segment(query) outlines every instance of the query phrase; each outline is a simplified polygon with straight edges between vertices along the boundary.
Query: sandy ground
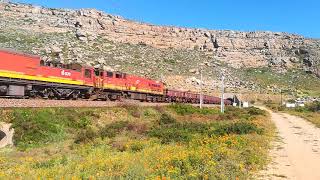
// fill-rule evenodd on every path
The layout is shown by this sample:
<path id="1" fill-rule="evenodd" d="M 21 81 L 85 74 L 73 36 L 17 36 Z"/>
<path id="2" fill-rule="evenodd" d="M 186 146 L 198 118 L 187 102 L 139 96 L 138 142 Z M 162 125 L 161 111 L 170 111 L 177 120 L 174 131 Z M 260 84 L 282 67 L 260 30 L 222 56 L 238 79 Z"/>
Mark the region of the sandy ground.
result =
<path id="1" fill-rule="evenodd" d="M 273 144 L 273 148 L 270 153 L 271 155 L 272 161 L 265 170 L 260 172 L 257 179 L 283 179 L 306 180 L 320 180 L 320 129 L 316 127 L 312 124 L 304 119 L 293 116 L 283 113 L 278 113 L 272 112 L 268 110 L 271 114 L 273 120 L 278 130 L 278 136 Z"/>

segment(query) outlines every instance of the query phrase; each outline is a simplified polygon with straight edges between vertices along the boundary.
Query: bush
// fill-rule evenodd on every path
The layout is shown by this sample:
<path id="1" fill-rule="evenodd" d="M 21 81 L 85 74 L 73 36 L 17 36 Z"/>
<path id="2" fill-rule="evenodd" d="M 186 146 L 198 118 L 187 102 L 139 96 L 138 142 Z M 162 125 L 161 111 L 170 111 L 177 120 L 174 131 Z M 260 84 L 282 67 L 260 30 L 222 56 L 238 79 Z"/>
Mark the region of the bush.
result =
<path id="1" fill-rule="evenodd" d="M 143 113 L 144 117 L 152 117 L 157 115 L 157 111 L 153 108 L 146 108 Z"/>
<path id="2" fill-rule="evenodd" d="M 141 116 L 141 112 L 138 106 L 136 106 L 128 104 L 122 104 L 121 107 L 126 109 L 129 113 L 130 115 L 136 118 L 140 118 Z"/>
<path id="3" fill-rule="evenodd" d="M 15 130 L 14 138 L 17 146 L 23 149 L 30 147 L 38 146 L 52 142 L 56 142 L 64 139 L 66 133 L 64 125 L 61 121 L 54 116 L 54 112 L 47 109 L 40 110 L 36 111 L 32 109 L 18 109 L 14 111 L 12 123 Z"/>
<path id="4" fill-rule="evenodd" d="M 196 111 L 195 107 L 191 106 L 193 105 L 176 104 L 173 104 L 169 106 L 172 109 L 178 114 L 181 115 L 187 115 L 195 113 Z"/>
<path id="5" fill-rule="evenodd" d="M 116 136 L 116 135 L 127 128 L 129 123 L 128 121 L 118 121 L 116 122 L 112 122 L 114 123 L 105 126 L 105 127 L 100 130 L 100 133 L 99 133 L 102 138 L 107 138 L 105 137 L 112 138 Z"/>
<path id="6" fill-rule="evenodd" d="M 162 144 L 166 144 L 172 142 L 188 142 L 191 140 L 191 136 L 190 132 L 186 129 L 181 128 L 181 126 L 165 127 L 162 126 L 162 127 L 152 129 L 148 132 L 148 136 L 153 137 L 159 138 L 160 139 Z"/>
<path id="7" fill-rule="evenodd" d="M 170 115 L 166 113 L 162 114 L 159 120 L 159 124 L 162 125 L 167 124 L 171 124 L 176 122 L 176 119 L 175 119 Z"/>
<path id="8" fill-rule="evenodd" d="M 97 118 L 101 117 L 91 110 L 90 109 L 86 110 L 80 110 L 80 111 L 73 108 L 55 108 L 51 109 L 52 112 L 52 116 L 59 121 L 59 123 L 65 124 L 64 125 L 65 127 L 79 129 L 83 129 L 91 125 L 91 118 Z"/>
<path id="9" fill-rule="evenodd" d="M 266 104 L 267 107 L 275 111 L 284 111 L 286 109 L 285 106 L 284 106 L 277 104 Z"/>
<path id="10" fill-rule="evenodd" d="M 148 127 L 146 123 L 138 122 L 132 122 L 128 124 L 126 128 L 129 131 L 136 132 L 137 134 L 141 134 L 145 133 L 148 129 Z"/>
<path id="11" fill-rule="evenodd" d="M 265 115 L 265 113 L 264 111 L 253 107 L 247 108 L 243 108 L 233 107 L 231 106 L 226 108 L 225 114 L 220 114 L 219 116 L 219 120 L 249 120 L 256 117 L 258 115 Z"/>
<path id="12" fill-rule="evenodd" d="M 237 123 L 226 124 L 221 126 L 216 129 L 215 129 L 213 133 L 216 135 L 236 134 L 241 134 L 239 135 L 246 134 L 254 133 L 261 134 L 263 131 L 263 129 L 258 128 L 256 124 L 245 122 L 235 122 Z"/>
<path id="13" fill-rule="evenodd" d="M 92 128 L 88 128 L 88 129 L 83 130 L 79 132 L 75 140 L 75 143 L 85 143 L 92 142 L 98 135 Z"/>
<path id="14" fill-rule="evenodd" d="M 135 142 L 130 145 L 130 150 L 134 152 L 138 152 L 144 149 L 144 144 L 139 142 Z"/>
<path id="15" fill-rule="evenodd" d="M 121 136 L 114 138 L 111 142 L 111 146 L 118 151 L 123 152 L 127 150 L 128 148 L 127 143 L 128 145 L 128 141 L 127 137 L 122 137 Z"/>
<path id="16" fill-rule="evenodd" d="M 199 114 L 206 115 L 213 114 L 217 114 L 219 113 L 218 110 L 214 109 L 206 108 L 201 108 L 197 107 L 187 104 L 173 104 L 168 107 L 172 109 L 178 114 L 181 115 L 183 115 Z"/>
<path id="17" fill-rule="evenodd" d="M 309 110 L 307 108 L 303 107 L 296 107 L 294 110 L 294 111 L 299 112 L 306 112 Z"/>
<path id="18" fill-rule="evenodd" d="M 258 108 L 252 107 L 251 107 L 247 109 L 248 114 L 250 114 L 252 116 L 262 115 L 266 115 L 266 112 L 265 111 Z"/>
<path id="19" fill-rule="evenodd" d="M 320 111 L 320 102 L 315 102 L 313 103 L 306 106 L 308 107 L 306 107 L 309 111 L 316 112 Z"/>
<path id="20" fill-rule="evenodd" d="M 14 109 L 11 116 L 11 122 L 15 131 L 14 139 L 17 146 L 23 149 L 34 147 L 38 147 L 46 144 L 59 141 L 64 140 L 67 134 L 73 134 L 80 130 L 85 129 L 91 125 L 91 117 L 98 118 L 99 116 L 93 110 L 89 109 L 62 108 L 50 108 L 28 109 L 23 109 Z"/>

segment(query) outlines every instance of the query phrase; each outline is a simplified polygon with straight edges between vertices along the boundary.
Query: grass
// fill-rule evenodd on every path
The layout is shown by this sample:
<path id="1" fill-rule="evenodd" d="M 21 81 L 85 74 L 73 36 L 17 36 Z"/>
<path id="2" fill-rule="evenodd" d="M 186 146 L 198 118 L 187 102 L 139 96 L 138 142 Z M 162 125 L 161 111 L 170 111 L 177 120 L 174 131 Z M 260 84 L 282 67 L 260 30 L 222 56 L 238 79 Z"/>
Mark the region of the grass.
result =
<path id="1" fill-rule="evenodd" d="M 228 108 L 223 116 L 216 108 L 209 108 L 204 110 L 186 105 L 172 105 L 167 107 L 147 107 L 125 106 L 110 108 L 66 108 L 20 109 L 0 109 L 1 120 L 13 123 L 16 131 L 15 148 L 0 150 L 0 178 L 19 178 L 23 179 L 34 178 L 62 178 L 69 179 L 73 178 L 90 179 L 160 179 L 164 178 L 177 179 L 249 179 L 253 173 L 260 169 L 266 164 L 269 142 L 273 135 L 273 127 L 266 112 L 253 108 L 246 109 Z"/>

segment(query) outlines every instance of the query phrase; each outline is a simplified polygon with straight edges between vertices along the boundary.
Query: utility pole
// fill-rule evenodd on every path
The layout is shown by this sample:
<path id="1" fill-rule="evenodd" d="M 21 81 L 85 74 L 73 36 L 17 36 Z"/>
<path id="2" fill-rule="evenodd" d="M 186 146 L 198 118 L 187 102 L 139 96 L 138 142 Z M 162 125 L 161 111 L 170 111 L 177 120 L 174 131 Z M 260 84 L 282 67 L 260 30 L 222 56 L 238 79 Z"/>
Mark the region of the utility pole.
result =
<path id="1" fill-rule="evenodd" d="M 203 80 L 202 69 L 200 69 L 200 106 L 199 104 L 200 108 L 202 108 L 203 100 L 203 93 L 202 95 L 203 83 L 202 85 Z"/>
<path id="2" fill-rule="evenodd" d="M 221 84 L 222 82 L 221 87 L 221 113 L 224 113 L 224 104 L 225 106 L 224 101 L 224 78 L 225 78 L 223 73 L 223 69 L 222 72 L 221 77 L 222 75 L 221 80 Z"/>
<path id="3" fill-rule="evenodd" d="M 284 105 L 283 104 L 283 102 L 282 93 L 283 93 L 281 87 L 280 89 L 280 100 L 281 98 L 280 103 L 281 103 L 280 106 Z"/>

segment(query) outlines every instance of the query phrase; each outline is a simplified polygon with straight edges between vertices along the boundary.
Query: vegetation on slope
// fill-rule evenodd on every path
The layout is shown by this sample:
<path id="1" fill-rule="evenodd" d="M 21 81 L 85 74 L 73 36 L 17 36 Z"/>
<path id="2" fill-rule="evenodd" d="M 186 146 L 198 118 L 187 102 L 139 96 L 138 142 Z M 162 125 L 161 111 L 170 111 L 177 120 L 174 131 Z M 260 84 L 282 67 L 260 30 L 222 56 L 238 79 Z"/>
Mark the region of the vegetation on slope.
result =
<path id="1" fill-rule="evenodd" d="M 46 178 L 69 178 L 73 177 L 84 178 L 118 178 L 132 179 L 159 178 L 224 179 L 248 178 L 254 172 L 261 168 L 267 162 L 267 151 L 269 147 L 269 141 L 273 134 L 273 126 L 265 112 L 255 108 L 241 109 L 229 107 L 225 114 L 220 114 L 217 108 L 208 108 L 200 109 L 187 105 L 173 105 L 166 107 L 139 107 L 126 105 L 121 107 L 107 108 L 52 108 L 30 109 L 1 109 L 1 121 L 12 122 L 15 129 L 15 140 L 16 148 L 0 150 L 0 177 L 5 178 L 35 178 L 39 177 Z"/>
<path id="2" fill-rule="evenodd" d="M 244 76 L 253 81 L 261 85 L 261 90 L 267 89 L 271 87 L 276 87 L 279 92 L 282 88 L 283 94 L 291 94 L 299 96 L 320 96 L 320 79 L 316 77 L 306 73 L 300 70 L 290 70 L 286 72 L 281 74 L 273 72 L 268 68 L 255 68 L 253 69 L 248 69 L 244 72 Z"/>

